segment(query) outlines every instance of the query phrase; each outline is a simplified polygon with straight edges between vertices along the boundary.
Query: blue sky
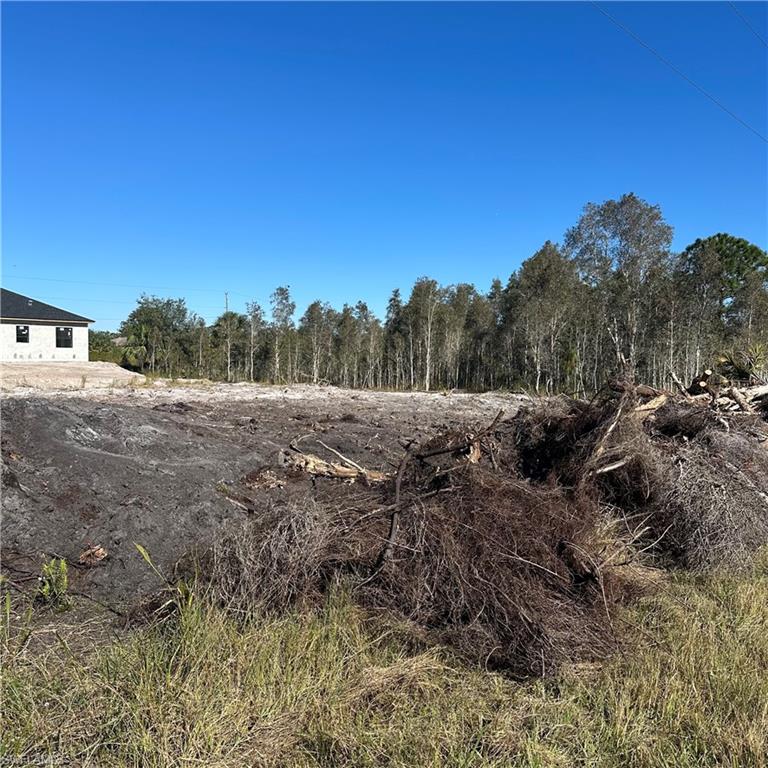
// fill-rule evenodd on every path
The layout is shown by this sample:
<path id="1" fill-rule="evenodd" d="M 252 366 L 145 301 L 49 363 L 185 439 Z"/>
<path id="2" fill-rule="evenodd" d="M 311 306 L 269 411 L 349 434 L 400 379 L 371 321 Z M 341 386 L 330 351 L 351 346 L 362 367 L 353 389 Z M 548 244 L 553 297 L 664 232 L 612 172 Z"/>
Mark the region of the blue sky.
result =
<path id="1" fill-rule="evenodd" d="M 446 284 L 467 280 L 485 290 L 496 275 L 504 279 L 547 239 L 560 240 L 587 201 L 601 201 L 631 191 L 660 206 L 675 230 L 675 247 L 722 230 L 767 246 L 767 145 L 692 87 L 588 3 L 166 3 L 2 3 L 3 286 L 96 318 L 99 328 L 116 328 L 141 291 L 181 297 L 210 321 L 222 311 L 225 289 L 235 310 L 252 297 L 266 306 L 273 287 L 289 283 L 300 312 L 315 297 L 339 305 L 361 299 L 382 314 L 392 287 L 406 290 L 424 273 Z M 727 3 L 602 3 L 608 12 L 763 135 L 768 134 L 766 57 L 768 49 Z M 764 39 L 768 38 L 766 4 L 738 3 L 737 8 Z"/>

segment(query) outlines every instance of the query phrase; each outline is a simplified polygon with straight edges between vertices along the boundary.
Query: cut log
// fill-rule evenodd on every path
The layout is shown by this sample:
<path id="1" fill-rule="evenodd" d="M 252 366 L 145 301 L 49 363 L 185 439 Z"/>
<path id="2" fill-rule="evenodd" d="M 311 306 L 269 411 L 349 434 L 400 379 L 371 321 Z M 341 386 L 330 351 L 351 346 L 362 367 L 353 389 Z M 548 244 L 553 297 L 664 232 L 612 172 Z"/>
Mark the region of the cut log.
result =
<path id="1" fill-rule="evenodd" d="M 768 385 L 758 385 L 760 386 L 749 387 L 740 391 L 744 396 L 748 402 L 752 403 L 765 397 L 768 397 Z"/>
<path id="2" fill-rule="evenodd" d="M 692 395 L 700 394 L 704 389 L 706 392 L 707 383 L 713 372 L 711 369 L 707 369 L 695 376 L 691 384 L 687 389 L 688 393 Z"/>

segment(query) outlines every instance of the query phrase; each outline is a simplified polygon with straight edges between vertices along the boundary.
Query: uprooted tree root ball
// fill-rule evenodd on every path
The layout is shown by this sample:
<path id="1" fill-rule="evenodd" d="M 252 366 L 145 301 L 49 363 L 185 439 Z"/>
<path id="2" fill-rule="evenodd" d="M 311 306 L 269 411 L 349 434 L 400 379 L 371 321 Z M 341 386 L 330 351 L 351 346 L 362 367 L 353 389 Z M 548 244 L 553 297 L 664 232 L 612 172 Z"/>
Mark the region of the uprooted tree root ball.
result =
<path id="1" fill-rule="evenodd" d="M 510 460 L 523 472 L 543 481 L 581 490 L 609 506 L 609 513 L 625 522 L 628 530 L 645 532 L 638 540 L 662 564 L 702 570 L 725 566 L 738 569 L 749 566 L 753 554 L 768 541 L 768 428 L 754 413 L 717 412 L 703 405 L 668 400 L 653 408 L 632 399 L 589 404 L 562 398 L 525 410 L 507 426 L 513 434 Z"/>
<path id="2" fill-rule="evenodd" d="M 307 495 L 306 502 L 277 503 L 198 557 L 198 566 L 216 599 L 237 611 L 282 611 L 297 605 L 318 604 L 331 585 L 345 580 L 358 605 L 409 621 L 418 636 L 450 646 L 463 657 L 519 676 L 549 674 L 563 663 L 599 659 L 617 647 L 614 629 L 616 607 L 642 585 L 644 570 L 637 555 L 696 568 L 743 565 L 768 538 L 768 429 L 751 413 L 718 413 L 704 404 L 627 392 L 590 403 L 562 398 L 538 401 L 505 422 L 498 418 L 483 429 L 447 432 L 421 444 L 409 444 L 397 469 L 371 483 L 361 466 L 357 484 L 332 480 Z M 310 472 L 317 462 L 297 461 L 282 469 L 285 473 Z"/>

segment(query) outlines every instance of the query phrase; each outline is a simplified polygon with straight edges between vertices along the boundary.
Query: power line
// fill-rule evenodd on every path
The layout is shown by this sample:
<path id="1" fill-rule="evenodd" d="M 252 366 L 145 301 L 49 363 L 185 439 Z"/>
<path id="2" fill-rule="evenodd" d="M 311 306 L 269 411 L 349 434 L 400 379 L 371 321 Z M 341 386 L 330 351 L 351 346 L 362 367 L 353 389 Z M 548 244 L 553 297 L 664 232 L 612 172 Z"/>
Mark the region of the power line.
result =
<path id="1" fill-rule="evenodd" d="M 103 299 L 72 296 L 54 296 L 38 295 L 37 299 L 43 301 L 63 301 L 74 302 L 110 304 L 135 305 L 138 301 L 135 299 Z M 221 311 L 221 306 L 198 306 L 197 309 L 216 311 Z"/>
<path id="2" fill-rule="evenodd" d="M 126 321 L 127 317 L 109 317 L 96 316 L 89 318 L 96 323 L 110 323 L 118 325 Z M 209 325 L 213 325 L 218 320 L 218 316 L 202 315 L 196 315 L 196 319 L 205 321 Z"/>
<path id="3" fill-rule="evenodd" d="M 762 44 L 768 48 L 768 41 L 753 27 L 749 21 L 738 9 L 734 2 L 729 1 L 728 4 L 734 12 L 742 21 L 745 25 L 762 43 Z"/>
<path id="4" fill-rule="evenodd" d="M 763 142 L 768 143 L 768 138 L 739 117 L 723 104 L 715 97 L 679 69 L 661 54 L 644 41 L 631 30 L 606 11 L 594 0 L 590 0 L 591 4 L 615 25 L 649 51 L 663 63 L 727 114 L 743 126 L 760 138 Z"/>
<path id="5" fill-rule="evenodd" d="M 221 293 L 221 289 L 215 288 L 189 288 L 165 286 L 132 285 L 126 284 L 107 282 L 99 282 L 38 277 L 24 276 L 5 273 L 2 277 L 23 280 L 66 283 L 70 284 L 128 288 L 142 290 L 195 291 L 213 293 Z M 246 294 L 230 292 L 245 298 L 251 298 Z"/>

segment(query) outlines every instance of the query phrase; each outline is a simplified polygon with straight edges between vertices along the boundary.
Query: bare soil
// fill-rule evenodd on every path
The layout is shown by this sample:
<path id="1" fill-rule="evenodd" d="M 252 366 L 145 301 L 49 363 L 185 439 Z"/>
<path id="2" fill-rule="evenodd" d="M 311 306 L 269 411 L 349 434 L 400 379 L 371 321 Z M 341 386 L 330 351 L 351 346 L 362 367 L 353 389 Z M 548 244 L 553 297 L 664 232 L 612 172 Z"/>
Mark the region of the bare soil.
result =
<path id="1" fill-rule="evenodd" d="M 105 362 L 22 362 L 0 362 L 0 388 L 5 391 L 24 390 L 38 390 L 55 391 L 60 390 L 85 389 L 143 383 L 145 379 L 143 375 L 131 372 L 113 363 Z"/>
<path id="2" fill-rule="evenodd" d="M 158 569 L 169 576 L 177 559 L 195 545 L 211 545 L 231 526 L 283 499 L 305 497 L 313 488 L 310 477 L 293 475 L 280 487 L 251 487 L 246 505 L 227 489 L 242 488 L 245 476 L 265 467 L 280 475 L 279 452 L 300 437 L 302 448 L 334 461 L 335 457 L 318 443 L 318 439 L 367 468 L 390 471 L 402 455 L 401 438 L 428 438 L 452 426 L 488 423 L 501 408 L 509 416 L 517 410 L 522 398 L 501 394 L 377 393 L 307 386 L 277 387 L 254 385 L 171 385 L 165 381 L 146 386 L 121 388 L 109 384 L 69 392 L 64 385 L 47 392 L 16 387 L 4 395 L 2 411 L 2 533 L 3 571 L 19 587 L 33 587 L 43 559 L 56 555 L 70 562 L 71 589 L 122 611 L 162 584 L 140 556 L 134 544 L 145 546 Z M 79 556 L 90 544 L 105 548 L 108 556 L 93 566 L 79 565 Z M 328 488 L 340 480 L 316 479 Z"/>

